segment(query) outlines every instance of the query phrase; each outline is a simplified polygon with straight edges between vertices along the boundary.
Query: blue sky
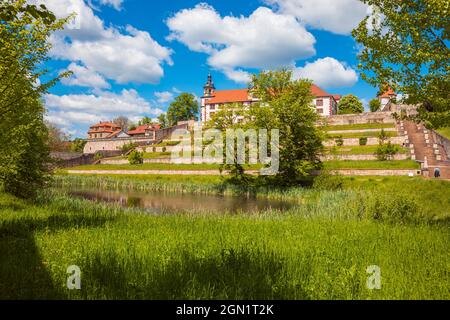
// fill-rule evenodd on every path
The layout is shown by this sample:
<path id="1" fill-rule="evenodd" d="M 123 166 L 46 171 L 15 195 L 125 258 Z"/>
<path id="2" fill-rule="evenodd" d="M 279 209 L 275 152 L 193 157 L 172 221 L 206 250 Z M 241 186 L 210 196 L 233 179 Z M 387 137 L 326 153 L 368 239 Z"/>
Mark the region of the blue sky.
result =
<path id="1" fill-rule="evenodd" d="M 48 119 L 75 137 L 84 137 L 89 125 L 100 120 L 109 120 L 122 114 L 135 121 L 145 115 L 153 117 L 166 110 L 169 103 L 179 92 L 188 92 L 200 97 L 208 72 L 212 73 L 217 89 L 244 88 L 250 73 L 260 70 L 286 66 L 293 68 L 295 76 L 311 78 L 320 86 L 331 93 L 354 94 L 367 103 L 378 92 L 362 80 L 357 69 L 357 46 L 350 34 L 351 29 L 369 12 L 367 7 L 357 0 L 218 0 L 205 2 L 186 0 L 163 1 L 121 0 L 34 0 L 44 3 L 61 18 L 75 11 L 78 17 L 63 30 L 52 37 L 53 48 L 47 66 L 50 71 L 49 78 L 65 70 L 73 70 L 74 76 L 55 86 L 45 98 Z"/>

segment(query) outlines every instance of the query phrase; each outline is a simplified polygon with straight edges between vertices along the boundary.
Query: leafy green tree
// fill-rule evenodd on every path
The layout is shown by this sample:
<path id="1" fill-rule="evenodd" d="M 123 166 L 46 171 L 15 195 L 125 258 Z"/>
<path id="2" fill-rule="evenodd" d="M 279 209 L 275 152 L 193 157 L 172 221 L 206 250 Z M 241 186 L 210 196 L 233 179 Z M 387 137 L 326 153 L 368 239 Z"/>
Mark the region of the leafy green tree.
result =
<path id="1" fill-rule="evenodd" d="M 142 125 L 151 124 L 153 122 L 151 118 L 146 116 L 142 118 L 138 123 L 138 125 Z"/>
<path id="2" fill-rule="evenodd" d="M 41 83 L 37 80 L 48 71 L 42 67 L 47 58 L 47 53 L 50 48 L 49 37 L 54 31 L 61 29 L 67 20 L 57 20 L 54 15 L 43 6 L 30 5 L 26 0 L 3 0 L 0 5 L 0 146 L 0 181 L 5 191 L 24 198 L 33 197 L 38 189 L 42 187 L 49 178 L 49 159 L 48 130 L 44 122 L 45 109 L 41 100 L 41 96 L 62 77 L 66 76 L 70 73 L 63 73 L 57 78 L 45 83 Z"/>
<path id="3" fill-rule="evenodd" d="M 394 91 L 406 94 L 405 103 L 419 105 L 419 119 L 426 121 L 429 125 L 440 127 L 450 124 L 450 51 L 449 47 L 450 35 L 450 2 L 446 0 L 360 0 L 375 8 L 373 16 L 365 18 L 352 33 L 357 42 L 362 45 L 362 50 L 358 56 L 360 61 L 359 67 L 362 72 L 362 78 L 382 91 L 386 91 L 389 84 Z"/>
<path id="4" fill-rule="evenodd" d="M 279 129 L 280 163 L 278 178 L 278 182 L 285 184 L 295 184 L 299 178 L 309 175 L 311 171 L 321 167 L 319 156 L 323 148 L 322 145 L 323 133 L 316 123 L 320 118 L 311 106 L 313 98 L 311 91 L 311 82 L 306 80 L 292 80 L 292 70 L 283 69 L 278 71 L 268 71 L 254 75 L 251 84 L 251 93 L 260 100 L 250 107 L 248 119 L 254 128 L 265 129 L 269 132 L 273 129 Z"/>
<path id="5" fill-rule="evenodd" d="M 166 128 L 169 127 L 169 122 L 167 118 L 167 114 L 163 113 L 161 114 L 157 117 L 157 120 L 159 124 L 160 124 L 162 128 Z"/>
<path id="6" fill-rule="evenodd" d="M 168 126 L 173 126 L 179 121 L 185 121 L 193 119 L 196 120 L 198 119 L 199 106 L 196 100 L 194 95 L 187 93 L 180 93 L 170 105 L 167 112 Z"/>
<path id="7" fill-rule="evenodd" d="M 73 140 L 71 144 L 71 151 L 76 152 L 82 153 L 84 150 L 85 144 L 86 146 L 87 141 L 79 138 L 77 138 Z"/>
<path id="8" fill-rule="evenodd" d="M 369 107 L 371 112 L 375 112 L 380 111 L 381 107 L 381 103 L 379 99 L 372 99 L 369 104 Z"/>
<path id="9" fill-rule="evenodd" d="M 340 100 L 338 107 L 338 114 L 353 114 L 362 113 L 364 112 L 364 108 L 362 103 L 361 102 L 356 96 L 350 94 L 345 96 Z"/>
<path id="10" fill-rule="evenodd" d="M 138 150 L 133 150 L 128 156 L 128 158 L 129 164 L 134 165 L 142 164 L 143 162 L 143 153 L 136 151 Z"/>

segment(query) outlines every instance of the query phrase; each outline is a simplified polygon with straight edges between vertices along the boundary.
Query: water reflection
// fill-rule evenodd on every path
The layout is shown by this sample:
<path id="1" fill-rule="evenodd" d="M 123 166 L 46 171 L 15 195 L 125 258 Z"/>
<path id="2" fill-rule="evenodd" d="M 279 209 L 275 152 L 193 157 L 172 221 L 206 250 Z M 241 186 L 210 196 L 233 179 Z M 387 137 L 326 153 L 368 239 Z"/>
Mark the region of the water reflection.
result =
<path id="1" fill-rule="evenodd" d="M 229 212 L 233 213 L 240 212 L 257 212 L 267 210 L 276 210 L 285 211 L 297 204 L 288 202 L 264 199 L 256 199 L 251 197 L 241 196 L 224 196 L 202 195 L 173 193 L 153 192 L 126 191 L 120 190 L 100 190 L 80 189 L 67 192 L 73 196 L 94 201 L 118 204 L 124 207 L 141 208 L 149 212 L 156 213 L 175 211 L 187 211 L 191 210 L 213 212 Z"/>

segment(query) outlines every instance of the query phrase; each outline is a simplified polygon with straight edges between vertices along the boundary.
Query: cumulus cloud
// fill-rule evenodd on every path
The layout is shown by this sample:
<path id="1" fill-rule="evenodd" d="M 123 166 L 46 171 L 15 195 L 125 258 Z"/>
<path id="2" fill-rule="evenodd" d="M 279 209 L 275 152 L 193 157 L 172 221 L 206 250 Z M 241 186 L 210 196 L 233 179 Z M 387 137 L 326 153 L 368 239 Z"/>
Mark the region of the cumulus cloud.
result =
<path id="1" fill-rule="evenodd" d="M 296 68 L 294 72 L 294 78 L 303 78 L 313 80 L 314 83 L 325 88 L 331 88 L 352 87 L 358 80 L 358 74 L 351 68 L 331 57 L 327 57 L 322 59 L 318 59 L 311 63 L 306 63 L 304 67 Z"/>
<path id="2" fill-rule="evenodd" d="M 103 5 L 108 5 L 113 7 L 117 10 L 121 10 L 122 6 L 122 4 L 123 0 L 96 0 L 98 1 Z"/>
<path id="3" fill-rule="evenodd" d="M 106 26 L 103 22 L 83 0 L 38 0 L 39 3 L 43 3 L 59 17 L 66 17 L 74 11 L 77 15 L 76 19 L 63 30 L 58 32 L 51 37 L 53 48 L 50 53 L 53 58 L 80 62 L 89 69 L 100 74 L 106 78 L 115 81 L 120 84 L 133 83 L 158 83 L 164 73 L 163 64 L 172 65 L 171 55 L 172 51 L 156 42 L 148 32 L 139 30 L 131 26 L 120 28 L 112 26 Z M 118 5 L 122 2 L 109 0 L 102 2 Z"/>
<path id="4" fill-rule="evenodd" d="M 98 73 L 86 67 L 79 65 L 75 63 L 71 63 L 68 67 L 67 70 L 72 72 L 74 74 L 69 78 L 63 78 L 61 81 L 64 85 L 73 86 L 87 87 L 97 89 L 106 89 L 111 87 L 109 83 Z"/>
<path id="5" fill-rule="evenodd" d="M 265 0 L 266 3 L 273 6 L 277 12 L 284 14 L 288 14 L 296 17 L 305 24 L 313 28 L 329 31 L 337 34 L 348 35 L 359 23 L 367 14 L 369 9 L 367 5 L 358 0 L 270 0 Z"/>
<path id="6" fill-rule="evenodd" d="M 248 74 L 240 68 L 271 68 L 281 66 L 294 65 L 296 60 L 309 57 L 315 54 L 314 44 L 316 40 L 299 22 L 296 18 L 290 15 L 277 14 L 268 8 L 262 7 L 258 8 L 248 17 L 221 16 L 214 8 L 206 4 L 200 4 L 193 8 L 181 10 L 166 21 L 171 32 L 167 39 L 176 40 L 186 45 L 190 50 L 209 54 L 208 64 L 213 67 L 225 73 L 229 78 L 239 82 L 246 82 L 249 78 Z"/>
<path id="7" fill-rule="evenodd" d="M 144 116 L 157 116 L 163 112 L 161 109 L 152 107 L 149 102 L 144 99 L 134 89 L 128 90 L 124 89 L 118 94 L 109 92 L 99 91 L 95 94 L 69 94 L 60 96 L 52 94 L 45 95 L 45 104 L 49 111 L 46 118 L 53 123 L 63 127 L 72 128 L 80 127 L 84 128 L 93 123 L 103 120 L 110 120 L 119 115 L 124 115 L 131 119 L 138 119 Z"/>
<path id="8" fill-rule="evenodd" d="M 173 92 L 165 91 L 163 92 L 156 92 L 154 93 L 157 98 L 158 103 L 159 103 L 163 104 L 168 102 L 172 100 L 173 100 L 174 96 Z"/>

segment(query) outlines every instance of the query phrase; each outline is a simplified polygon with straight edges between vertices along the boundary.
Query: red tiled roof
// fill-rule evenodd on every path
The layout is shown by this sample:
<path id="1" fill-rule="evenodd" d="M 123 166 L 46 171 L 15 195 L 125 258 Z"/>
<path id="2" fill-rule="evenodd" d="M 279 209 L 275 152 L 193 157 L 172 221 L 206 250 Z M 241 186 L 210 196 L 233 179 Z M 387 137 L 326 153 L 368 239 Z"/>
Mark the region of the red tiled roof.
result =
<path id="1" fill-rule="evenodd" d="M 138 126 L 136 129 L 128 131 L 127 134 L 131 135 L 144 134 L 145 134 L 145 131 L 148 127 L 148 125 L 140 125 L 142 126 Z"/>
<path id="2" fill-rule="evenodd" d="M 120 129 L 117 130 L 110 134 L 107 138 L 110 138 L 115 137 L 121 132 L 123 131 Z"/>
<path id="3" fill-rule="evenodd" d="M 119 126 L 111 122 L 102 122 L 98 123 L 90 127 L 90 128 L 105 127 L 105 126 L 107 127 L 120 128 Z"/>
<path id="4" fill-rule="evenodd" d="M 249 97 L 248 89 L 238 89 L 236 90 L 222 90 L 216 91 L 214 92 L 214 96 L 206 101 L 206 104 L 226 103 L 241 102 L 248 102 L 253 100 Z"/>
<path id="5" fill-rule="evenodd" d="M 382 98 L 388 98 L 392 96 L 396 96 L 397 95 L 390 86 L 388 90 L 389 91 L 387 91 L 380 96 Z"/>
<path id="6" fill-rule="evenodd" d="M 108 129 L 104 129 L 100 130 L 96 129 L 94 130 L 90 130 L 89 129 L 88 134 L 93 133 L 112 133 L 115 131 Z"/>
<path id="7" fill-rule="evenodd" d="M 332 96 L 332 95 L 328 93 L 316 85 L 314 84 L 312 84 L 311 89 L 312 94 L 317 97 L 327 97 Z"/>

